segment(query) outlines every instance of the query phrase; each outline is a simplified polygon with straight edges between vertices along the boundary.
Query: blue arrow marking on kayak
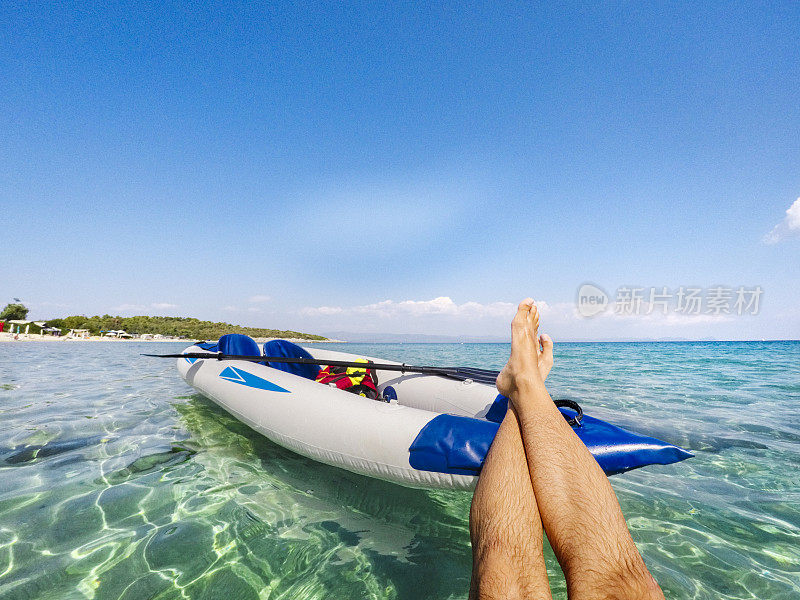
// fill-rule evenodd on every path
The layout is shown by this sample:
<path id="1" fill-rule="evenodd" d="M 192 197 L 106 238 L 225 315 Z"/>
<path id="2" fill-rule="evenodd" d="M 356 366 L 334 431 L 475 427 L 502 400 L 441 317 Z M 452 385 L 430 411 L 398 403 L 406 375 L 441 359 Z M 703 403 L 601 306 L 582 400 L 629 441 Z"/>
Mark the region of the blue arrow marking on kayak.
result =
<path id="1" fill-rule="evenodd" d="M 290 391 L 244 370 L 233 367 L 228 367 L 219 374 L 222 379 L 245 386 L 268 391 L 291 393 Z"/>
<path id="2" fill-rule="evenodd" d="M 187 358 L 185 359 L 189 364 L 193 364 L 196 360 L 199 360 L 196 358 Z"/>

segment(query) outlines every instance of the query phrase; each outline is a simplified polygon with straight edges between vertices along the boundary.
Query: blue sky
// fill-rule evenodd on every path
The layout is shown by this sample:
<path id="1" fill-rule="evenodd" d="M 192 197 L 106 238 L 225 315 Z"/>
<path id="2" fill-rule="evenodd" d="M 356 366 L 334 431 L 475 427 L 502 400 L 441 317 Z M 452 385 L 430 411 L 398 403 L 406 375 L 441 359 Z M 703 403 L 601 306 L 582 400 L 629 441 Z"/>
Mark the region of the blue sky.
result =
<path id="1" fill-rule="evenodd" d="M 0 300 L 25 299 L 36 318 L 69 314 L 170 314 L 310 331 L 368 331 L 505 336 L 515 302 L 528 294 L 545 303 L 544 326 L 560 339 L 610 339 L 632 337 L 800 338 L 800 204 L 792 205 L 800 194 L 800 5 L 793 3 L 610 3 L 549 8 L 520 3 L 418 5 L 395 3 L 170 4 L 144 2 L 90 5 L 3 2 L 0 12 L 0 203 L 5 217 L 0 245 L 6 268 L 0 283 Z M 574 312 L 577 289 L 590 281 L 614 296 L 619 287 L 762 286 L 759 315 L 684 315 L 582 318 Z"/>

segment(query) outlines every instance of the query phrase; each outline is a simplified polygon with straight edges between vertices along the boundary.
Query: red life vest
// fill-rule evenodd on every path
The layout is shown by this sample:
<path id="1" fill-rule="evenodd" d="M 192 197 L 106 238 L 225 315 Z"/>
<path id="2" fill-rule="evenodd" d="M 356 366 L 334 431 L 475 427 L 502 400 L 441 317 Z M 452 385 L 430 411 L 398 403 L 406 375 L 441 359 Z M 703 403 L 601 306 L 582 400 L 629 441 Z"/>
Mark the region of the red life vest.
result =
<path id="1" fill-rule="evenodd" d="M 380 395 L 377 388 L 378 381 L 373 369 L 369 368 L 326 366 L 321 369 L 316 378 L 317 382 L 329 385 L 335 385 L 337 388 L 369 398 L 374 399 L 378 399 Z M 365 359 L 358 359 L 354 362 L 362 362 L 369 364 Z"/>

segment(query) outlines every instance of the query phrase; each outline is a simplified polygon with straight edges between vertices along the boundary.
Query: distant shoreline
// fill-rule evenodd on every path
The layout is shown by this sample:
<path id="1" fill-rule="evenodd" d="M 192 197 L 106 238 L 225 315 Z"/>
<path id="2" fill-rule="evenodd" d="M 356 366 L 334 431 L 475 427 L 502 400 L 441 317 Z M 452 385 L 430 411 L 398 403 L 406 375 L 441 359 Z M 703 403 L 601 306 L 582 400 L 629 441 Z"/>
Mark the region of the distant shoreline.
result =
<path id="1" fill-rule="evenodd" d="M 134 338 L 130 339 L 99 336 L 92 336 L 85 338 L 78 337 L 60 336 L 61 337 L 34 334 L 11 334 L 7 332 L 0 332 L 0 343 L 33 342 L 49 342 L 53 343 L 58 342 L 92 342 L 96 343 L 100 342 L 119 343 L 173 343 L 184 342 L 188 344 L 196 340 L 174 338 L 152 339 L 142 339 Z M 329 339 L 323 340 L 313 340 L 301 338 L 253 338 L 258 343 L 263 343 L 278 339 L 282 339 L 300 344 L 341 343 L 347 343 L 346 341 Z M 15 335 L 19 338 L 15 340 Z"/>

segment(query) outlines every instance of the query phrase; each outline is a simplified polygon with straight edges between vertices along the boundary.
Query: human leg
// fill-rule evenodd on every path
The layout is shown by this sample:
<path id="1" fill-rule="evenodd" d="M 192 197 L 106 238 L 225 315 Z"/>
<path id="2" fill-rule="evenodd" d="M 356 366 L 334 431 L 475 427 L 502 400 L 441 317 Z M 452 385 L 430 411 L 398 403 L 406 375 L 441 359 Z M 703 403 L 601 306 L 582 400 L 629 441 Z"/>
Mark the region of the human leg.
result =
<path id="1" fill-rule="evenodd" d="M 498 389 L 510 398 L 516 411 L 534 495 L 544 528 L 565 575 L 570 598 L 574 600 L 608 598 L 663 599 L 663 594 L 650 574 L 632 540 L 613 489 L 594 458 L 567 423 L 550 398 L 538 369 L 539 354 L 538 312 L 531 299 L 522 302 L 512 324 L 512 352 L 508 363 L 498 378 Z"/>
<path id="2" fill-rule="evenodd" d="M 473 568 L 470 599 L 502 599 L 517 598 L 550 599 L 551 595 L 544 562 L 542 525 L 532 487 L 516 413 L 510 405 L 485 460 L 473 498 L 470 514 L 470 530 L 473 552 Z M 537 367 L 542 378 L 546 378 L 553 364 L 552 343 L 548 338 L 542 340 L 546 349 L 539 358 Z"/>
<path id="3" fill-rule="evenodd" d="M 550 599 L 551 595 L 543 557 L 542 525 L 532 488 L 521 439 L 518 421 L 513 409 L 509 408 L 486 457 L 474 495 L 470 513 L 470 531 L 473 553 L 473 567 L 470 595 L 471 600 L 501 600 L 517 598 Z"/>

